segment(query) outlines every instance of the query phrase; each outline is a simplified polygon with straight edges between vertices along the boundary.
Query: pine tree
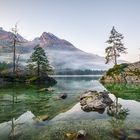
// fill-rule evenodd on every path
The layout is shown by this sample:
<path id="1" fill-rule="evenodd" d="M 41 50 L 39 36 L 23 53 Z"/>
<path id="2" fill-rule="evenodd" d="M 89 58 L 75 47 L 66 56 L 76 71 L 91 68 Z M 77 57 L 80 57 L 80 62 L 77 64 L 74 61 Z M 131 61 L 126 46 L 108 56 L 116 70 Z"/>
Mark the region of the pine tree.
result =
<path id="1" fill-rule="evenodd" d="M 124 38 L 122 34 L 119 33 L 115 30 L 114 25 L 111 31 L 111 34 L 109 38 L 106 42 L 106 44 L 107 42 L 109 46 L 105 49 L 106 57 L 106 64 L 110 62 L 111 61 L 113 61 L 114 64 L 117 65 L 117 58 L 120 57 L 120 54 L 125 53 L 126 53 L 126 49 L 128 48 L 125 48 L 123 42 L 122 44 L 122 39 Z"/>
<path id="2" fill-rule="evenodd" d="M 48 71 L 52 71 L 52 67 L 50 65 L 45 52 L 43 48 L 39 45 L 37 45 L 36 47 L 35 45 L 34 51 L 31 56 L 29 60 L 27 61 L 28 65 L 28 67 L 30 70 L 35 72 L 36 74 L 37 72 L 37 76 L 41 76 L 43 74 L 47 74 Z"/>

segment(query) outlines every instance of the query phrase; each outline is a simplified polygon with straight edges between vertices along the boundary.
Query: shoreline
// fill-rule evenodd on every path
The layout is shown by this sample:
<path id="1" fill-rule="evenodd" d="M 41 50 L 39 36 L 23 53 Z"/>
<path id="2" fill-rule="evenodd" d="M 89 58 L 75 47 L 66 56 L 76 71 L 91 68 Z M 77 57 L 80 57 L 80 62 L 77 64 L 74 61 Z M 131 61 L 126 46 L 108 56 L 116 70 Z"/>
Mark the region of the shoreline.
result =
<path id="1" fill-rule="evenodd" d="M 51 77 L 55 77 L 53 78 L 58 77 L 100 77 L 104 75 L 48 75 Z"/>

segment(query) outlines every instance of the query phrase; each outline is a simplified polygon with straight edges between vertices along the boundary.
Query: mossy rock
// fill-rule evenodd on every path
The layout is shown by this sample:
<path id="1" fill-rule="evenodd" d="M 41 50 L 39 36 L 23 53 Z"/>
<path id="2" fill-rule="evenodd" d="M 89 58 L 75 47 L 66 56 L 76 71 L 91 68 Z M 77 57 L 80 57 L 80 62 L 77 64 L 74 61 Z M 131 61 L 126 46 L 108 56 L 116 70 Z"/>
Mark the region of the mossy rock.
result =
<path id="1" fill-rule="evenodd" d="M 105 74 L 105 75 L 100 78 L 100 82 L 104 84 L 107 83 L 139 83 L 140 81 L 140 68 L 139 64 L 140 66 L 139 62 L 130 64 L 125 63 L 117 65 L 116 65 L 112 68 L 109 69 Z"/>
<path id="2" fill-rule="evenodd" d="M 128 67 L 128 64 L 124 63 L 122 64 L 116 65 L 112 68 L 109 69 L 106 73 L 107 76 L 113 76 L 115 74 L 120 74 L 126 70 L 124 69 Z"/>
<path id="3" fill-rule="evenodd" d="M 58 82 L 53 78 L 48 76 L 39 76 L 41 77 L 33 76 L 23 75 L 17 76 L 19 75 L 14 75 L 10 74 L 12 75 L 2 75 L 0 76 L 1 82 L 10 83 L 21 83 L 36 84 L 45 84 L 50 85 L 54 85 Z"/>

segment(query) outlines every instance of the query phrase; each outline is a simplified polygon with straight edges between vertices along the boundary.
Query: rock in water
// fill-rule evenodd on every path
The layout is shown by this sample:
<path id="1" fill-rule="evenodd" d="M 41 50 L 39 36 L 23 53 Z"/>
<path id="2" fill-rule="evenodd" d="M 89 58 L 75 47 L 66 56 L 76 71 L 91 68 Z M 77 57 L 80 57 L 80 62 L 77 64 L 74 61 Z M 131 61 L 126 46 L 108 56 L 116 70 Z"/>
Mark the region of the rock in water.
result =
<path id="1" fill-rule="evenodd" d="M 80 97 L 80 103 L 82 107 L 83 110 L 86 111 L 94 111 L 103 110 L 108 106 L 112 104 L 113 102 L 109 96 L 105 91 L 103 92 L 91 91 L 87 91 L 83 93 Z"/>
<path id="2" fill-rule="evenodd" d="M 63 93 L 59 95 L 59 99 L 63 99 L 67 98 L 67 94 L 65 93 Z"/>
<path id="3" fill-rule="evenodd" d="M 82 138 L 86 137 L 87 134 L 85 130 L 79 130 L 77 134 L 77 138 L 80 139 L 78 138 Z"/>
<path id="4" fill-rule="evenodd" d="M 75 132 L 66 132 L 65 135 L 66 138 L 70 140 L 72 140 L 76 139 L 77 133 Z"/>
<path id="5" fill-rule="evenodd" d="M 44 121 L 48 120 L 49 116 L 48 118 L 48 115 L 43 115 L 36 117 L 40 119 L 38 120 Z"/>
<path id="6" fill-rule="evenodd" d="M 51 92 L 55 90 L 51 88 L 41 88 L 43 89 L 39 89 L 38 92 L 44 92 L 46 91 Z"/>
<path id="7" fill-rule="evenodd" d="M 38 92 L 43 92 L 48 91 L 48 88 L 41 88 L 43 89 L 39 89 Z"/>

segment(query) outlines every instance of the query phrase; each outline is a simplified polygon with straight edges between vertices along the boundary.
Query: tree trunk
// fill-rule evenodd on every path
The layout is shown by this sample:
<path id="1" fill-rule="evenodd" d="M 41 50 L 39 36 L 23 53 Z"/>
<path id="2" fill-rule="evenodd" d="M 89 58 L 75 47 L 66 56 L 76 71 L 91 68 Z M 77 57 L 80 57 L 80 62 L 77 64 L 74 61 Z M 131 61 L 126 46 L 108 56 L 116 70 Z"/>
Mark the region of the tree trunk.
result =
<path id="1" fill-rule="evenodd" d="M 115 54 L 115 65 L 117 65 L 117 58 Z"/>
<path id="2" fill-rule="evenodd" d="M 13 51 L 13 75 L 15 75 L 15 70 L 16 72 L 15 68 L 16 70 L 16 63 L 15 65 L 16 61 L 15 63 L 16 59 L 16 46 L 15 48 L 16 43 L 16 39 L 14 38 Z"/>
<path id="3" fill-rule="evenodd" d="M 37 65 L 37 75 L 39 78 L 40 74 L 40 65 L 41 64 L 37 63 L 38 67 Z"/>
<path id="4" fill-rule="evenodd" d="M 117 65 L 117 56 L 116 51 L 114 46 L 114 64 Z"/>

